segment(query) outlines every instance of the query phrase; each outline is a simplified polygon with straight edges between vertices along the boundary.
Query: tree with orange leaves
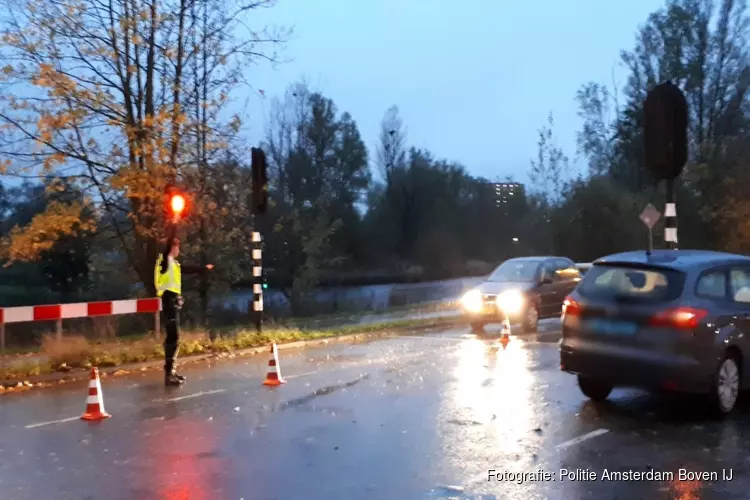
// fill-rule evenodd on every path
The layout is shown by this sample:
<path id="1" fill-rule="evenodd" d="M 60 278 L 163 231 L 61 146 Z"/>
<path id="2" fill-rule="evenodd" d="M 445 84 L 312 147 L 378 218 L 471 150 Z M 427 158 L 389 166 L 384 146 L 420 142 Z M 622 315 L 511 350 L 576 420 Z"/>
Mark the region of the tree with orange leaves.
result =
<path id="1" fill-rule="evenodd" d="M 235 35 L 250 10 L 271 6 L 275 0 L 114 0 L 106 3 L 95 0 L 4 0 L 12 17 L 1 28 L 1 44 L 7 65 L 0 70 L 4 91 L 0 99 L 0 174 L 65 178 L 87 194 L 85 203 L 52 204 L 29 225 L 15 229 L 3 247 L 7 262 L 34 260 L 58 239 L 79 231 L 80 212 L 87 203 L 95 203 L 108 227 L 120 242 L 130 264 L 143 283 L 149 287 L 162 223 L 160 210 L 165 184 L 196 179 L 207 166 L 208 151 L 224 148 L 238 129 L 237 120 L 225 121 L 220 113 L 250 60 L 261 58 L 276 60 L 275 52 L 267 52 L 285 41 L 289 34 L 287 30 L 248 32 L 241 39 Z"/>

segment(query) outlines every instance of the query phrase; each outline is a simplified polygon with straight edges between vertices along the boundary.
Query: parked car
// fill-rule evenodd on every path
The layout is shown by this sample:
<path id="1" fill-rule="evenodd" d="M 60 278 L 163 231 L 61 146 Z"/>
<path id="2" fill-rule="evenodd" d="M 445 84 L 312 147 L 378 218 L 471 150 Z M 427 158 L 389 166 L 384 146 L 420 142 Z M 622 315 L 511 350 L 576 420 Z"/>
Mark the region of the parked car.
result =
<path id="1" fill-rule="evenodd" d="M 750 257 L 727 253 L 690 250 L 657 250 L 649 255 L 644 251 L 627 252 L 598 259 L 563 305 L 563 320 L 560 360 L 562 371 L 577 375 L 579 387 L 586 396 L 597 401 L 606 399 L 614 387 L 627 386 L 649 389 L 707 394 L 712 408 L 719 415 L 728 414 L 735 406 L 739 390 L 747 388 L 750 381 L 750 370 L 746 359 L 750 353 Z"/>
<path id="2" fill-rule="evenodd" d="M 525 257 L 506 260 L 491 273 L 481 285 L 465 294 L 461 301 L 463 310 L 475 332 L 481 332 L 486 324 L 505 321 L 506 316 L 512 322 L 520 321 L 524 332 L 536 332 L 538 320 L 542 318 L 560 317 L 563 300 L 575 287 L 581 279 L 573 261 L 566 257 Z"/>

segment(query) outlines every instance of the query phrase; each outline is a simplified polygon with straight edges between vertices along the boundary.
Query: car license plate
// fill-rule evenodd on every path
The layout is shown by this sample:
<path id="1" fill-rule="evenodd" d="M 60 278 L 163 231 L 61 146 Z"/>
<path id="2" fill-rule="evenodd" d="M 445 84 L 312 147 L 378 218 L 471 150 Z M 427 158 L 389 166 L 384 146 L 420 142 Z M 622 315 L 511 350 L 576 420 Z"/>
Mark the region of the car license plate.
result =
<path id="1" fill-rule="evenodd" d="M 637 328 L 636 323 L 603 319 L 597 319 L 586 320 L 585 329 L 595 334 L 610 336 L 616 336 L 623 337 L 635 335 Z"/>

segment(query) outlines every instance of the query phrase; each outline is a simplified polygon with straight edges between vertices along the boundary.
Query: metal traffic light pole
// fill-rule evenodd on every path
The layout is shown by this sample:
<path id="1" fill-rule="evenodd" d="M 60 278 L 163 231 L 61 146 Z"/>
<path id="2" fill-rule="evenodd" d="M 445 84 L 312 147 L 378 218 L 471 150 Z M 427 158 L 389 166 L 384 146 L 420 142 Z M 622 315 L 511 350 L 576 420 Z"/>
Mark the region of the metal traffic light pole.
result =
<path id="1" fill-rule="evenodd" d="M 260 216 L 266 213 L 267 207 L 267 186 L 266 161 L 264 152 L 258 148 L 251 148 L 252 187 L 252 206 L 253 228 L 251 242 L 252 247 L 253 283 L 253 312 L 256 329 L 258 333 L 262 333 L 263 317 L 263 297 L 262 242 Z"/>

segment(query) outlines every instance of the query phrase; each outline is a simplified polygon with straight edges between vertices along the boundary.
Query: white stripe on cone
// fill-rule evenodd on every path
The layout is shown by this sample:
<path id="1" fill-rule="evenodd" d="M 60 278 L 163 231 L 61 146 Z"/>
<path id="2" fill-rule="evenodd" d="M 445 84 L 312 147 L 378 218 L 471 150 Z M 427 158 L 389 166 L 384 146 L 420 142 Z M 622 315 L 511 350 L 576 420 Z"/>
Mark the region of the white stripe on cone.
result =
<path id="1" fill-rule="evenodd" d="M 100 379 L 97 373 L 97 377 L 95 381 L 96 385 L 97 392 L 97 396 L 96 396 L 99 407 L 99 411 L 102 413 L 106 413 L 104 408 L 103 397 L 103 392 L 101 387 L 101 383 Z"/>
<path id="2" fill-rule="evenodd" d="M 503 334 L 510 334 L 511 330 L 510 329 L 510 325 L 508 321 L 507 320 L 503 322 L 501 332 Z"/>
<path id="3" fill-rule="evenodd" d="M 277 373 L 278 379 L 281 380 L 282 378 L 280 371 L 278 356 L 278 349 L 276 344 L 274 343 L 272 348 L 273 358 L 275 361 L 275 363 L 273 367 L 274 371 L 274 373 Z"/>

